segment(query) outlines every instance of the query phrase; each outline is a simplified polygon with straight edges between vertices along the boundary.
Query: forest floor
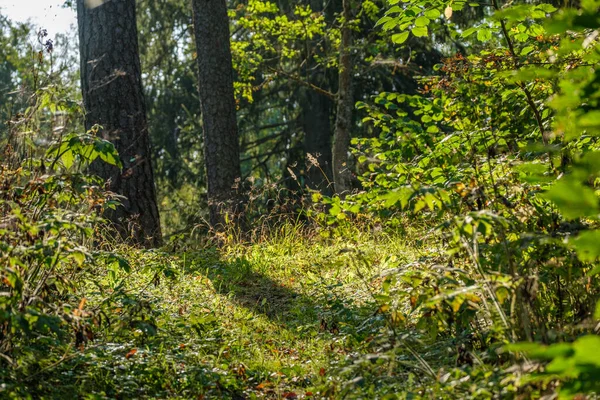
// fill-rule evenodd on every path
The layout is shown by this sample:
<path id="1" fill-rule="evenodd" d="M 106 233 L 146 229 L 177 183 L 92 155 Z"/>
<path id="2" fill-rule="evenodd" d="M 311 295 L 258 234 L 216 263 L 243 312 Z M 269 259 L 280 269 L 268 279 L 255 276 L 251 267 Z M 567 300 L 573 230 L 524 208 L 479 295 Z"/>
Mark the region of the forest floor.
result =
<path id="1" fill-rule="evenodd" d="M 230 246 L 220 250 L 214 249 L 168 253 L 145 252 L 138 254 L 132 262 L 132 271 L 123 278 L 108 272 L 103 279 L 112 279 L 122 294 L 113 315 L 105 315 L 98 324 L 105 326 L 104 333 L 89 341 L 66 360 L 36 378 L 40 389 L 52 398 L 77 394 L 81 398 L 372 398 L 384 393 L 393 393 L 408 385 L 417 390 L 428 381 L 432 362 L 436 372 L 444 362 L 453 362 L 442 343 L 432 344 L 416 358 L 410 346 L 398 357 L 387 357 L 384 352 L 396 346 L 403 333 L 388 331 L 378 298 L 381 294 L 382 273 L 393 265 L 408 265 L 426 254 L 404 238 L 377 232 L 354 233 L 350 239 L 308 236 L 292 226 L 285 226 L 260 243 Z M 90 288 L 87 308 L 103 302 L 103 295 Z"/>

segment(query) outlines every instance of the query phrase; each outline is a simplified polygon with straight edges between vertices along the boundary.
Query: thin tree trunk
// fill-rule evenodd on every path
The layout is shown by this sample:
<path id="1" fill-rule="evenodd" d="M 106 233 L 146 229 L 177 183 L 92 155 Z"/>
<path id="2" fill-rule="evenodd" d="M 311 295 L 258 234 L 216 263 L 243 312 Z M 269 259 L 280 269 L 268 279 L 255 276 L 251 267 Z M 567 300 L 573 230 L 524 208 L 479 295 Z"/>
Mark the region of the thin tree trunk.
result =
<path id="1" fill-rule="evenodd" d="M 199 86 L 204 136 L 204 148 L 207 178 L 211 226 L 220 230 L 226 222 L 226 214 L 232 220 L 238 219 L 238 204 L 237 187 L 240 183 L 241 172 L 240 168 L 239 139 L 236 118 L 236 106 L 234 96 L 232 58 L 230 48 L 230 36 L 226 0 L 192 0 L 197 57 Z"/>
<path id="2" fill-rule="evenodd" d="M 334 135 L 333 149 L 332 153 L 333 159 L 333 175 L 335 191 L 337 195 L 343 195 L 351 189 L 352 174 L 349 168 L 349 159 L 348 154 L 350 143 L 350 132 L 352 124 L 353 99 L 352 88 L 352 63 L 350 49 L 352 42 L 352 33 L 349 25 L 351 18 L 351 13 L 350 0 L 343 0 L 343 18 L 342 35 L 340 49 L 339 72 L 339 84 L 337 104 L 337 114 Z"/>
<path id="3" fill-rule="evenodd" d="M 123 170 L 100 161 L 92 163 L 90 170 L 106 180 L 110 190 L 124 196 L 123 204 L 114 211 L 110 210 L 105 214 L 122 238 L 132 243 L 149 247 L 160 246 L 162 239 L 150 154 L 151 153 L 142 87 L 136 23 L 135 0 L 113 0 L 94 7 L 90 0 L 77 0 L 81 73 L 81 86 L 86 113 L 85 122 L 87 130 L 97 123 L 103 127 L 99 134 L 114 144 L 123 163 Z"/>

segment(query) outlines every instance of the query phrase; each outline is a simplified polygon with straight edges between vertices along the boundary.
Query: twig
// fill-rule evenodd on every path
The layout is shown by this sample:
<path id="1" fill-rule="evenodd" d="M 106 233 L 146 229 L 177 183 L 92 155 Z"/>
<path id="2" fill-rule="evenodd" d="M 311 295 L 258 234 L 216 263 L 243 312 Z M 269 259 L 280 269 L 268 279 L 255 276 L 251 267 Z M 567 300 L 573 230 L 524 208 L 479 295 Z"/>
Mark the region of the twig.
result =
<path id="1" fill-rule="evenodd" d="M 335 100 L 337 96 L 334 94 L 311 83 L 307 81 L 300 77 L 289 74 L 284 71 L 280 70 L 271 67 L 267 67 L 274 73 L 282 75 L 302 85 L 310 88 L 318 93 L 328 97 L 333 100 Z"/>
<path id="2" fill-rule="evenodd" d="M 543 120 L 539 111 L 539 110 L 535 104 L 531 91 L 527 88 L 526 84 L 522 82 L 517 82 L 516 85 L 524 92 L 527 103 L 533 112 L 536 121 L 541 134 L 544 145 L 548 145 L 548 141 L 544 133 Z M 500 19 L 500 21 L 502 32 L 509 49 L 509 51 L 514 61 L 516 70 L 519 70 L 520 66 L 521 66 L 512 41 L 509 35 L 504 19 Z M 500 11 L 500 7 L 497 0 L 493 0 L 494 7 L 496 11 Z"/>

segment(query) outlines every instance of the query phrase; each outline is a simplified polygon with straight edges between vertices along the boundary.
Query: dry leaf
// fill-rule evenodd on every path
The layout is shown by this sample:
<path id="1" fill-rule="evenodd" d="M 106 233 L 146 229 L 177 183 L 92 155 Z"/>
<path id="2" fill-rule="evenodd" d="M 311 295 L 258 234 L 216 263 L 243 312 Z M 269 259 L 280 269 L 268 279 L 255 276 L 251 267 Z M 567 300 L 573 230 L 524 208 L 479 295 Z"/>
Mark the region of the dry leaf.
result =
<path id="1" fill-rule="evenodd" d="M 125 359 L 130 359 L 131 357 L 137 353 L 137 349 L 135 348 L 133 349 L 132 349 L 127 353 L 125 357 L 127 358 Z"/>
<path id="2" fill-rule="evenodd" d="M 453 13 L 452 7 L 451 6 L 447 6 L 444 11 L 444 14 L 447 19 L 450 19 Z"/>

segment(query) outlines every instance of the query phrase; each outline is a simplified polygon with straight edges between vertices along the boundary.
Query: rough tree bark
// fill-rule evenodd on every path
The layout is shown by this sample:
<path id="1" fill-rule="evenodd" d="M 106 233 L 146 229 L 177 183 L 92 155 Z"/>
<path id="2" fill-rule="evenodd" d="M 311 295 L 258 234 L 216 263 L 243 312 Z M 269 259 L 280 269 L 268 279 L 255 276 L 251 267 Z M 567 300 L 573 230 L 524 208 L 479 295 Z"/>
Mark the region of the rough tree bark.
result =
<path id="1" fill-rule="evenodd" d="M 331 115 L 333 102 L 329 97 L 310 88 L 303 88 L 301 92 L 300 106 L 302 110 L 301 115 L 302 128 L 305 134 L 303 144 L 306 159 L 305 164 L 306 171 L 305 175 L 307 188 L 317 190 L 326 195 L 331 195 L 333 191 L 332 180 L 332 132 Z M 330 87 L 325 69 L 316 67 L 315 55 L 321 55 L 322 51 L 317 48 L 325 44 L 319 44 L 321 37 L 317 36 L 307 42 L 307 52 L 304 64 L 304 72 L 307 82 L 326 90 Z M 324 0 L 311 0 L 307 1 L 313 12 L 320 13 L 324 11 Z"/>
<path id="2" fill-rule="evenodd" d="M 348 154 L 350 143 L 350 132 L 352 124 L 353 97 L 352 90 L 352 63 L 350 49 L 352 42 L 352 32 L 349 24 L 351 20 L 351 11 L 350 0 L 343 0 L 343 18 L 342 35 L 340 47 L 339 72 L 339 83 L 337 105 L 337 114 L 334 135 L 332 155 L 333 159 L 333 175 L 335 191 L 337 195 L 343 195 L 351 189 L 352 176 L 349 166 L 349 161 Z"/>
<path id="3" fill-rule="evenodd" d="M 331 125 L 330 121 L 331 115 L 331 100 L 324 95 L 310 89 L 305 89 L 305 95 L 300 102 L 302 109 L 301 119 L 303 129 L 305 133 L 303 144 L 306 160 L 306 185 L 311 189 L 317 190 L 326 195 L 331 195 L 333 191 L 333 187 L 331 187 L 332 177 L 332 168 Z"/>
<path id="4" fill-rule="evenodd" d="M 217 229 L 223 228 L 225 217 L 228 213 L 230 218 L 237 219 L 238 205 L 237 187 L 240 183 L 241 172 L 240 168 L 239 139 L 236 118 L 236 106 L 234 96 L 232 58 L 230 48 L 230 36 L 226 0 L 192 0 L 197 57 L 199 86 L 204 136 L 204 150 L 207 175 L 209 210 L 211 226 Z"/>
<path id="5" fill-rule="evenodd" d="M 137 34 L 135 0 L 114 0 L 102 3 L 88 0 L 77 0 L 77 7 L 81 72 L 81 86 L 86 113 L 85 122 L 87 130 L 97 123 L 103 127 L 99 134 L 113 143 L 118 151 L 123 164 L 123 170 L 102 162 L 94 162 L 90 168 L 91 172 L 105 179 L 110 190 L 124 196 L 123 204 L 114 211 L 108 211 L 106 215 L 122 238 L 132 243 L 149 247 L 159 246 L 162 240 L 150 154 L 151 153 L 142 86 Z"/>

